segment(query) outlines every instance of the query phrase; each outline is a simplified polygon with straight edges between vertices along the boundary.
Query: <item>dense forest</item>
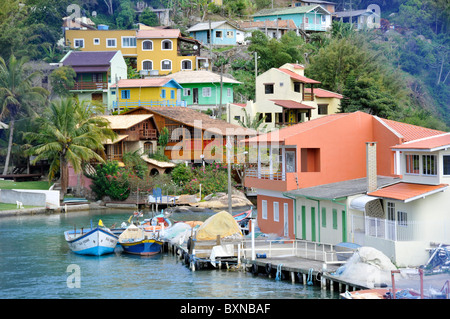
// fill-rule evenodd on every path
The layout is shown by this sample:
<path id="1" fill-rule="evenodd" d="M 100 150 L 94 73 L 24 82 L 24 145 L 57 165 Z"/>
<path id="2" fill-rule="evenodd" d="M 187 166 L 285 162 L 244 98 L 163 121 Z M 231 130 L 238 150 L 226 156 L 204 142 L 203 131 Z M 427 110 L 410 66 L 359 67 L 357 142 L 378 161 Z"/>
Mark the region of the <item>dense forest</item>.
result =
<path id="1" fill-rule="evenodd" d="M 307 40 L 289 33 L 277 40 L 269 40 L 262 32 L 254 32 L 247 50 L 249 58 L 256 51 L 258 55 L 258 74 L 287 62 L 297 62 L 306 65 L 305 75 L 323 82 L 321 87 L 343 94 L 342 111 L 364 110 L 377 115 L 414 124 L 448 131 L 450 124 L 449 102 L 450 98 L 450 5 L 448 0 L 335 0 L 338 11 L 364 9 L 370 4 L 379 4 L 381 11 L 381 29 L 375 30 L 353 31 L 348 24 L 334 23 L 332 31 L 326 34 L 314 34 Z M 138 21 L 153 26 L 158 24 L 154 14 L 147 7 L 172 9 L 173 26 L 183 30 L 197 22 L 209 19 L 228 19 L 232 21 L 250 19 L 252 14 L 264 8 L 290 5 L 290 0 L 224 0 L 220 7 L 206 0 L 0 0 L 0 57 L 7 61 L 12 54 L 17 58 L 27 57 L 31 60 L 40 60 L 48 62 L 57 62 L 65 52 L 58 42 L 62 37 L 62 18 L 74 13 L 66 8 L 75 3 L 81 8 L 80 14 L 84 14 L 97 24 L 107 24 L 111 28 L 124 29 L 133 28 Z M 229 73 L 246 84 L 239 88 L 237 97 L 243 101 L 254 97 L 254 59 L 238 57 L 227 59 Z"/>

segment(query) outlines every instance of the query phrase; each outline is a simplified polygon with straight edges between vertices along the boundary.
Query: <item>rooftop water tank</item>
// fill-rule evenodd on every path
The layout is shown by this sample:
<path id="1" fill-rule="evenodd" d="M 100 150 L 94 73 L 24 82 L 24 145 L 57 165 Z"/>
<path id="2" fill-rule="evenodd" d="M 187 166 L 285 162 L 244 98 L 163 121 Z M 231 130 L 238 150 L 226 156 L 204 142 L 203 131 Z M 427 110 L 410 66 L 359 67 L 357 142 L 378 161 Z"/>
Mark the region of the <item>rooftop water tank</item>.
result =
<path id="1" fill-rule="evenodd" d="M 98 30 L 109 30 L 109 26 L 108 25 L 100 24 L 98 26 Z"/>

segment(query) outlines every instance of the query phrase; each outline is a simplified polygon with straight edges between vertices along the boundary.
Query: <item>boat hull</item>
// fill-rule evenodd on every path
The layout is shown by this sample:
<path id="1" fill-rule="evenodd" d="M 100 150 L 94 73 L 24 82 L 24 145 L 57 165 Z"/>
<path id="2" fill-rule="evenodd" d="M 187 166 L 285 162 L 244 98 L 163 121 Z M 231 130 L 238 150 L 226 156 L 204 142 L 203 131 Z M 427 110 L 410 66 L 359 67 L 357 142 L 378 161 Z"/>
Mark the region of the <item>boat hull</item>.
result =
<path id="1" fill-rule="evenodd" d="M 88 255 L 99 256 L 107 254 L 113 253 L 118 241 L 118 237 L 112 233 L 106 230 L 99 227 L 92 229 L 85 229 L 81 234 L 81 230 L 73 231 L 66 231 L 64 234 L 69 247 L 74 253 L 82 255 Z"/>
<path id="2" fill-rule="evenodd" d="M 135 242 L 120 242 L 118 243 L 122 246 L 125 253 L 139 255 L 148 256 L 160 253 L 161 251 L 162 242 L 158 240 L 154 239 L 146 239 Z"/>

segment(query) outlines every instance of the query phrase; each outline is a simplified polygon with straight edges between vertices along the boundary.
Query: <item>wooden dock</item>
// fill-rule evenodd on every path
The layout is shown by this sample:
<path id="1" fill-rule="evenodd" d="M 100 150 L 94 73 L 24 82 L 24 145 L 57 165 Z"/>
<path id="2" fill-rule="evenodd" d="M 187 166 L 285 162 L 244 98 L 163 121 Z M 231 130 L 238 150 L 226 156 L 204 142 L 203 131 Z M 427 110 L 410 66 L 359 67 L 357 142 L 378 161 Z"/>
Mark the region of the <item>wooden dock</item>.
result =
<path id="1" fill-rule="evenodd" d="M 277 280 L 285 280 L 310 286 L 319 286 L 325 290 L 340 292 L 368 289 L 368 287 L 361 283 L 351 282 L 342 280 L 337 277 L 332 275 L 344 262 L 319 260 L 319 258 L 313 257 L 323 253 L 310 250 L 310 244 L 306 245 L 309 251 L 309 258 L 301 257 L 299 246 L 294 247 L 294 241 L 289 241 L 278 243 L 272 243 L 264 245 L 259 244 L 257 249 L 259 258 L 252 258 L 249 253 L 248 242 L 243 242 L 237 247 L 235 256 L 222 259 L 218 258 L 212 263 L 206 254 L 199 254 L 209 249 L 196 249 L 191 240 L 180 245 L 164 242 L 163 250 L 174 255 L 182 261 L 187 267 L 193 271 L 204 269 L 231 269 L 250 272 L 256 276 L 260 275 Z M 223 240 L 221 244 L 227 244 Z"/>

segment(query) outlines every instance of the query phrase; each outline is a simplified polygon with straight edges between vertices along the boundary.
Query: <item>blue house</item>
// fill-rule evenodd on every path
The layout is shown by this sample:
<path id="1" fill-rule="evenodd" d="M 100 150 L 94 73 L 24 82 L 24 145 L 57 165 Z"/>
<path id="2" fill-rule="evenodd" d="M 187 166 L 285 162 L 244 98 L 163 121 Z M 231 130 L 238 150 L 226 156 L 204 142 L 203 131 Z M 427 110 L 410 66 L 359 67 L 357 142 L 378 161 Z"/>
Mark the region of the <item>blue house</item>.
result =
<path id="1" fill-rule="evenodd" d="M 207 45 L 211 44 L 214 45 L 235 45 L 242 42 L 244 39 L 244 32 L 235 26 L 226 21 L 218 21 L 214 22 L 210 22 L 198 23 L 187 30 L 190 36 L 203 43 Z"/>
<path id="2" fill-rule="evenodd" d="M 272 9 L 264 9 L 253 15 L 253 21 L 265 21 L 288 20 L 293 20 L 297 27 L 305 32 L 328 31 L 331 27 L 331 13 L 320 5 L 311 5 L 309 6 L 303 6 Z"/>

